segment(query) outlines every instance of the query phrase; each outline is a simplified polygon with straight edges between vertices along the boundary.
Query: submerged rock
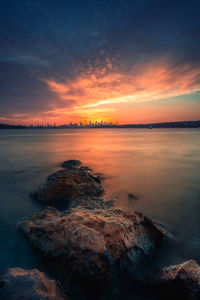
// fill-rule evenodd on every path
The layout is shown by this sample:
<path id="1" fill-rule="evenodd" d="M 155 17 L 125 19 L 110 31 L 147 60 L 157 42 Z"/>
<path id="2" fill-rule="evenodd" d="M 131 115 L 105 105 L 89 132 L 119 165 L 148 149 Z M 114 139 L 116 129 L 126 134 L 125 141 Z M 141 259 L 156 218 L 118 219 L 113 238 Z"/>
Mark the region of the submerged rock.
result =
<path id="1" fill-rule="evenodd" d="M 64 203 L 69 204 L 77 198 L 82 199 L 86 199 L 89 197 L 95 197 L 103 195 L 104 191 L 103 186 L 102 188 L 100 177 L 95 175 L 89 171 L 86 167 L 80 166 L 81 162 L 79 161 L 70 160 L 63 163 L 63 167 L 66 168 L 58 171 L 48 177 L 46 183 L 37 190 L 31 193 L 30 196 L 35 199 L 40 201 L 46 204 L 53 204 Z"/>
<path id="2" fill-rule="evenodd" d="M 138 200 L 138 197 L 131 193 L 128 194 L 128 199 L 131 200 Z"/>
<path id="3" fill-rule="evenodd" d="M 200 299 L 200 267 L 194 260 L 190 260 L 180 264 L 176 265 L 172 265 L 168 267 L 165 267 L 156 273 L 150 282 L 167 290 L 169 296 L 172 296 L 176 292 L 180 297 L 180 299 L 191 299 L 195 300 Z"/>
<path id="4" fill-rule="evenodd" d="M 154 253 L 161 243 L 165 236 L 165 230 L 161 225 L 152 221 L 147 217 L 137 212 L 124 211 L 119 209 L 109 208 L 90 209 L 79 206 L 68 211 L 62 212 L 50 207 L 33 215 L 27 220 L 23 220 L 18 223 L 19 227 L 33 246 L 37 248 L 49 256 L 58 258 L 69 265 L 83 277 L 87 279 L 108 279 L 112 273 L 113 269 L 118 270 L 127 270 L 131 272 L 146 258 L 150 257 Z"/>
<path id="5" fill-rule="evenodd" d="M 1 299 L 14 300 L 67 300 L 67 297 L 65 296 L 63 291 L 54 280 L 49 279 L 45 274 L 36 269 L 30 270 L 26 270 L 19 268 L 11 268 L 7 270 L 1 278 L 3 285 L 2 289 L 0 291 L 1 295 Z"/>

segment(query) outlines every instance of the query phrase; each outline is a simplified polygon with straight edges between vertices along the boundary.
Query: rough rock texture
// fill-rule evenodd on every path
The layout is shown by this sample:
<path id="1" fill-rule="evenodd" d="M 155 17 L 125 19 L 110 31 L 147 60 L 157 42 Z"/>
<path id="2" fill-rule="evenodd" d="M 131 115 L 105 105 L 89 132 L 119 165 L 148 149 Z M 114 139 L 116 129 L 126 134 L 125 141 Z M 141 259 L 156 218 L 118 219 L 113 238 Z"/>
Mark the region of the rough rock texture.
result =
<path id="1" fill-rule="evenodd" d="M 82 164 L 80 160 L 69 160 L 62 163 L 62 165 L 63 168 L 72 168 L 81 166 L 81 164 Z"/>
<path id="2" fill-rule="evenodd" d="M 79 161 L 70 160 L 63 163 L 64 169 L 56 172 L 48 177 L 46 183 L 37 190 L 29 194 L 31 197 L 40 201 L 46 204 L 70 203 L 77 198 L 79 198 L 78 204 L 80 204 L 80 199 L 86 199 L 89 197 L 95 197 L 103 195 L 104 191 L 103 187 L 101 185 L 101 181 L 100 177 L 92 173 L 89 168 L 84 166 L 80 166 L 81 162 Z"/>
<path id="3" fill-rule="evenodd" d="M 44 253 L 50 256 L 60 258 L 71 265 L 73 269 L 86 278 L 108 278 L 114 268 L 132 271 L 144 258 L 152 255 L 159 246 L 165 235 L 165 231 L 161 225 L 153 222 L 148 218 L 139 213 L 110 208 L 89 209 L 85 207 L 79 206 L 68 211 L 62 212 L 50 207 L 31 216 L 30 219 L 19 221 L 18 226 L 26 236 L 33 246 L 39 249 Z"/>
<path id="4" fill-rule="evenodd" d="M 190 260 L 178 265 L 174 265 L 167 267 L 164 268 L 154 275 L 152 282 L 153 283 L 157 285 L 160 285 L 167 288 L 168 292 L 172 294 L 172 296 L 175 288 L 179 293 L 183 294 L 182 295 L 180 299 L 200 299 L 200 267 L 194 260 Z"/>
<path id="5" fill-rule="evenodd" d="M 64 294 L 62 290 L 57 284 L 54 280 L 49 279 L 45 274 L 41 272 L 36 269 L 30 270 L 26 270 L 19 268 L 11 268 L 7 270 L 1 278 L 3 288 L 0 291 L 1 299 L 16 300 L 67 300 L 67 298 Z"/>

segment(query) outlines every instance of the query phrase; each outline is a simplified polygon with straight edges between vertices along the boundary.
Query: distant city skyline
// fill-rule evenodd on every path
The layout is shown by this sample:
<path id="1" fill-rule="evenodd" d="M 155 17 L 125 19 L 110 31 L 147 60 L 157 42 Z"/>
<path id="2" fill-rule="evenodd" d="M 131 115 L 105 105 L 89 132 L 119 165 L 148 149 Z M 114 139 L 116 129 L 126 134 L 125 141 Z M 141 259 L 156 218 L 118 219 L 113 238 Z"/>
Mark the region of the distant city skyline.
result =
<path id="1" fill-rule="evenodd" d="M 52 124 L 49 123 L 45 124 L 39 124 L 35 125 L 29 124 L 31 125 L 27 125 L 17 124 L 19 125 L 6 124 L 0 123 L 0 129 L 36 129 L 34 128 L 41 129 L 66 129 L 81 128 L 85 129 L 90 128 L 150 128 L 148 129 L 157 128 L 200 128 L 200 120 L 195 120 L 191 121 L 171 122 L 154 123 L 132 124 L 119 124 L 118 122 L 114 123 L 110 122 L 105 122 L 101 121 L 91 122 L 83 124 L 82 122 L 78 123 L 75 123 L 71 122 L 67 124 L 56 125 L 56 123 Z"/>
<path id="2" fill-rule="evenodd" d="M 58 124 L 54 123 L 45 123 L 33 125 L 34 124 L 29 124 L 30 127 L 47 127 L 47 128 L 59 126 L 77 127 L 82 127 L 82 128 L 86 127 L 101 126 L 118 126 L 118 122 L 113 122 L 99 121 L 93 121 L 95 122 L 85 120 L 84 122 L 71 122 L 63 124 L 56 125 Z"/>

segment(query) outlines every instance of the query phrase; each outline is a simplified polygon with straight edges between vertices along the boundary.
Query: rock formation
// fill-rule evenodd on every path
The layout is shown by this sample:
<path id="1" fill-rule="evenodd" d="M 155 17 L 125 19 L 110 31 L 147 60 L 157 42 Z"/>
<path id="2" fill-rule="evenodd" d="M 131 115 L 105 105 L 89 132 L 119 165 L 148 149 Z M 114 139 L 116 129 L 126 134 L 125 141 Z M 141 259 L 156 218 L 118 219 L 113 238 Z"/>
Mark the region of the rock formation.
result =
<path id="1" fill-rule="evenodd" d="M 180 297 L 180 299 L 190 299 L 195 300 L 200 299 L 200 267 L 194 260 L 190 260 L 183 263 L 176 265 L 172 265 L 168 267 L 165 267 L 156 273 L 151 281 L 156 287 L 160 287 L 163 292 L 165 288 L 169 296 L 173 296 L 175 291 Z"/>
<path id="2" fill-rule="evenodd" d="M 31 197 L 44 203 L 54 205 L 61 203 L 68 204 L 74 206 L 73 201 L 79 199 L 77 203 L 80 204 L 80 199 L 86 199 L 89 197 L 98 197 L 103 195 L 104 190 L 101 184 L 101 177 L 92 173 L 91 169 L 85 166 L 81 166 L 81 162 L 76 160 L 71 160 L 69 161 L 65 161 L 62 165 L 64 169 L 58 171 L 48 177 L 46 183 L 42 185 L 39 189 L 29 194 Z"/>
<path id="3" fill-rule="evenodd" d="M 30 270 L 26 270 L 19 268 L 11 268 L 6 270 L 6 272 L 0 277 L 2 289 L 1 287 L 0 291 L 1 299 L 12 300 L 67 300 L 67 297 L 65 296 L 63 291 L 54 280 L 49 279 L 45 274 L 36 269 Z"/>
<path id="4" fill-rule="evenodd" d="M 26 236 L 33 246 L 37 248 L 47 255 L 61 259 L 64 262 L 70 264 L 74 271 L 77 271 L 81 276 L 91 279 L 97 278 L 99 279 L 104 278 L 108 279 L 111 274 L 113 269 L 127 270 L 132 272 L 144 259 L 153 255 L 165 236 L 165 231 L 161 225 L 152 221 L 147 217 L 140 213 L 120 210 L 115 208 L 96 208 L 92 209 L 82 206 L 81 206 L 62 212 L 50 207 L 33 215 L 28 219 L 21 220 L 18 225 L 21 230 Z"/>

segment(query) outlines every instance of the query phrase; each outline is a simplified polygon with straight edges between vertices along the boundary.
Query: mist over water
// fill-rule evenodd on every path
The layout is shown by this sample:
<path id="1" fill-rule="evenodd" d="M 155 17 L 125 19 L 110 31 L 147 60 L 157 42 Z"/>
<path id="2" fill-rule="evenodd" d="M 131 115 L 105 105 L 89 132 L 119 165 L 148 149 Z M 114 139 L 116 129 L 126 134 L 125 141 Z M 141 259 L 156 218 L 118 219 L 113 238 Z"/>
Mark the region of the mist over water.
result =
<path id="1" fill-rule="evenodd" d="M 49 174 L 59 169 L 59 165 L 65 160 L 72 159 L 78 159 L 98 172 L 103 173 L 105 178 L 103 184 L 108 194 L 117 197 L 119 207 L 136 210 L 166 224 L 167 229 L 174 235 L 174 242 L 166 249 L 161 250 L 153 264 L 154 269 L 162 265 L 177 263 L 193 258 L 200 262 L 199 256 L 200 250 L 200 129 L 194 129 L 79 129 L 47 130 L 28 129 L 26 130 L 0 130 L 0 246 L 1 271 L 7 267 L 21 267 L 28 268 L 39 267 L 45 270 L 43 259 L 40 254 L 36 253 L 16 229 L 16 222 L 23 217 L 27 217 L 41 208 L 41 204 L 29 198 L 28 193 L 43 183 Z M 132 200 L 127 197 L 130 192 L 136 195 L 139 200 Z"/>

